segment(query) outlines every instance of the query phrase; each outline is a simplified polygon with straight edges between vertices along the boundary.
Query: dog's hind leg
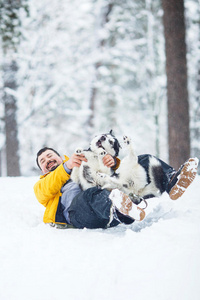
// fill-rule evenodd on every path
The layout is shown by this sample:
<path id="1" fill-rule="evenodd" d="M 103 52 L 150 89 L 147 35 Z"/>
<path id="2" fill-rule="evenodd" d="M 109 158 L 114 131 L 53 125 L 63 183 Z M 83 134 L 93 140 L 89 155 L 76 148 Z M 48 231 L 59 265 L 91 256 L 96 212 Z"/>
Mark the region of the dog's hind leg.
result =
<path id="1" fill-rule="evenodd" d="M 121 184 L 118 179 L 119 178 L 112 177 L 107 174 L 99 172 L 97 172 L 97 177 L 98 185 L 99 185 L 103 188 L 101 189 L 106 189 L 111 190 L 115 188 L 121 188 Z"/>
<path id="2" fill-rule="evenodd" d="M 126 160 L 130 160 L 131 165 L 133 165 L 134 163 L 134 165 L 138 163 L 138 158 L 135 153 L 131 140 L 132 139 L 126 136 L 123 136 L 124 145 L 125 145 L 128 151 L 128 155 L 126 159 Z"/>

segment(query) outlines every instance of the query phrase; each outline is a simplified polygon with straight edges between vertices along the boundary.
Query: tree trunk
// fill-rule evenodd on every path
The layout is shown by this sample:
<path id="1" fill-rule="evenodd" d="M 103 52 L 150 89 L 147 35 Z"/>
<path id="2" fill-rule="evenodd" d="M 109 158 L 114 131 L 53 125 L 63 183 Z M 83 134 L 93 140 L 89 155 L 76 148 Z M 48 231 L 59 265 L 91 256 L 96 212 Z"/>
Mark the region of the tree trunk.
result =
<path id="1" fill-rule="evenodd" d="M 101 65 L 102 67 L 102 61 L 97 61 L 94 66 L 94 75 L 93 79 L 91 83 L 89 99 L 89 108 L 91 112 L 87 122 L 89 128 L 88 133 L 89 131 L 89 140 L 91 139 L 90 134 L 92 130 L 90 130 L 94 128 L 95 111 L 95 107 L 96 97 L 98 90 L 96 86 L 96 84 L 99 79 L 99 74 L 98 70 Z M 100 19 L 100 23 L 98 27 L 98 30 L 104 28 L 105 24 L 109 21 L 109 16 L 112 10 L 114 4 L 112 2 L 101 9 L 101 14 L 99 18 Z M 97 45 L 96 46 L 99 51 L 103 48 L 105 44 L 105 40 L 102 38 L 97 41 Z"/>
<path id="2" fill-rule="evenodd" d="M 19 152 L 18 131 L 16 117 L 17 110 L 16 99 L 14 93 L 17 87 L 16 80 L 17 65 L 15 61 L 11 61 L 4 64 L 3 69 L 4 67 L 4 96 L 3 96 L 5 111 L 5 124 L 6 146 L 6 154 L 7 172 L 7 176 L 19 176 L 20 174 L 19 159 L 19 155 L 18 150 Z"/>
<path id="3" fill-rule="evenodd" d="M 168 105 L 168 132 L 169 154 L 169 163 L 176 169 L 188 159 L 190 155 L 190 143 L 189 120 L 189 107 L 188 100 L 187 77 L 186 51 L 185 34 L 184 5 L 184 0 L 162 0 L 164 14 L 163 18 L 164 24 L 165 39 L 166 61 L 167 83 Z"/>
<path id="4" fill-rule="evenodd" d="M 197 157 L 200 157 L 200 128 L 199 124 L 200 116 L 200 57 L 198 57 L 197 68 L 196 81 L 196 85 L 195 102 L 193 116 L 192 138 L 193 142 L 194 140 L 194 145 L 192 150 L 192 154 Z M 200 51 L 200 0 L 199 3 L 199 12 L 198 10 L 199 16 L 199 32 L 198 47 L 199 53 Z M 200 171 L 200 164 L 198 167 L 199 173 Z"/>

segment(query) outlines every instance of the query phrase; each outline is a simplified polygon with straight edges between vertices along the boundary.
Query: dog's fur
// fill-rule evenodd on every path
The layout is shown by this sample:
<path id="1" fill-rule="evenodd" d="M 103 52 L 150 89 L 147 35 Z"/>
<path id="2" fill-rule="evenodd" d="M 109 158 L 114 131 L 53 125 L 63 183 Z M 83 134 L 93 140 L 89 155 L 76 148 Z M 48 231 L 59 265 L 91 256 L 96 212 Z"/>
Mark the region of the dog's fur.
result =
<path id="1" fill-rule="evenodd" d="M 108 134 L 104 134 L 96 136 L 91 142 L 89 150 L 83 150 L 79 148 L 74 151 L 78 154 L 84 154 L 87 160 L 87 162 L 82 161 L 81 167 L 74 167 L 71 175 L 71 179 L 75 182 L 79 184 L 83 190 L 96 186 L 101 186 L 101 178 L 97 175 L 99 172 L 109 176 L 110 177 L 113 173 L 112 169 L 105 166 L 102 160 L 105 155 L 108 154 L 112 155 L 114 157 L 118 156 L 120 145 L 118 141 L 111 130 Z"/>
<path id="2" fill-rule="evenodd" d="M 163 180 L 165 176 L 163 169 L 159 160 L 155 157 L 148 155 L 148 171 L 142 165 L 138 163 L 138 158 L 135 154 L 131 141 L 131 139 L 124 135 L 124 143 L 128 150 L 128 154 L 121 162 L 119 171 L 118 175 L 112 177 L 107 174 L 98 173 L 100 185 L 104 188 L 111 190 L 117 188 L 124 192 L 128 195 L 132 194 L 135 203 L 139 203 L 142 197 L 146 196 L 153 197 L 161 195 L 164 191 L 162 184 Z"/>

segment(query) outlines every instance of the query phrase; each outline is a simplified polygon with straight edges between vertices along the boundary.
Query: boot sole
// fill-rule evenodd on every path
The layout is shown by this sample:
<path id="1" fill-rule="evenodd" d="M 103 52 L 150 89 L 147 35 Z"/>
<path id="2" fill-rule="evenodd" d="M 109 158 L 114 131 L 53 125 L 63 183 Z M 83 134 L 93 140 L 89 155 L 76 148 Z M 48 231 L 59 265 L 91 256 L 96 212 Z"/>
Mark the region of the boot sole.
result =
<path id="1" fill-rule="evenodd" d="M 197 169 L 198 163 L 197 159 L 191 158 L 185 163 L 185 164 L 182 169 L 180 174 L 179 174 L 177 183 L 172 188 L 169 193 L 169 195 L 172 200 L 176 200 L 183 195 L 185 191 L 193 181 L 195 178 L 197 173 Z"/>

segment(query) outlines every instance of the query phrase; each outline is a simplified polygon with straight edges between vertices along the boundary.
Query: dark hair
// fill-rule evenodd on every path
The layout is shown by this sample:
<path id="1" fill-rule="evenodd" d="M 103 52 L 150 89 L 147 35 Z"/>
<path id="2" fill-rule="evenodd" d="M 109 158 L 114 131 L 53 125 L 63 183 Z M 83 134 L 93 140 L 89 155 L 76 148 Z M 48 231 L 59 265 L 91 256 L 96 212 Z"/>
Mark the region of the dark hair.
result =
<path id="1" fill-rule="evenodd" d="M 36 161 L 37 164 L 40 169 L 41 169 L 41 168 L 38 161 L 39 156 L 44 152 L 48 150 L 53 150 L 51 151 L 55 152 L 59 157 L 60 155 L 57 151 L 52 148 L 48 147 L 43 147 L 45 148 L 40 149 L 37 154 Z"/>

